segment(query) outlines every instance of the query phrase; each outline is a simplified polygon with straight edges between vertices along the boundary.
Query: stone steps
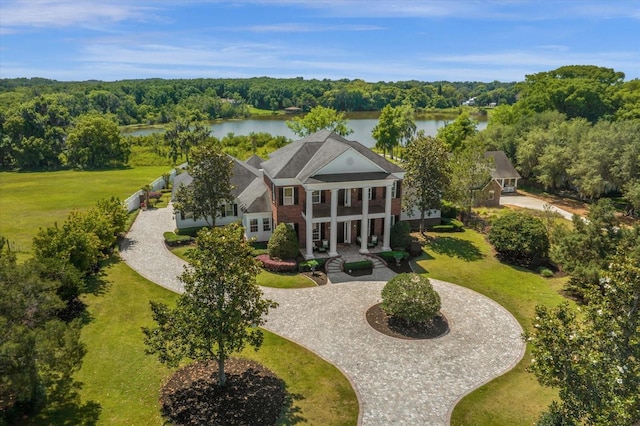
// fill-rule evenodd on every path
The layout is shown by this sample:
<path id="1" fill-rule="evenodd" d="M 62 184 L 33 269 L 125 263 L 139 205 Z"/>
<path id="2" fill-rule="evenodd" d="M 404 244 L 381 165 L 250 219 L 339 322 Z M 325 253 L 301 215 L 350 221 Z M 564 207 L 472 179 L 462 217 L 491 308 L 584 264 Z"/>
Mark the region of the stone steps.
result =
<path id="1" fill-rule="evenodd" d="M 346 261 L 350 262 L 360 260 L 368 260 L 372 261 L 374 269 L 381 268 L 386 268 L 385 262 L 378 258 L 373 256 L 362 255 L 360 259 L 351 259 L 346 260 L 341 257 L 336 257 L 329 260 L 325 265 L 325 270 L 327 274 L 343 272 L 343 265 Z"/>

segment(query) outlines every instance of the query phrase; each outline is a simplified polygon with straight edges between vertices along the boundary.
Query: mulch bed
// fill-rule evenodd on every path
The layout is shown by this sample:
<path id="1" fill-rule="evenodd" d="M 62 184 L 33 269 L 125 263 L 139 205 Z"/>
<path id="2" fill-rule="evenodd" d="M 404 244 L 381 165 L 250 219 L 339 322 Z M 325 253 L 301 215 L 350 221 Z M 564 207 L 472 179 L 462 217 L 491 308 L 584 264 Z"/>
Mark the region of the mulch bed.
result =
<path id="1" fill-rule="evenodd" d="M 349 275 L 355 277 L 365 276 L 370 275 L 373 273 L 373 268 L 366 268 L 364 269 L 352 270 L 351 272 L 345 271 L 344 272 Z"/>
<path id="2" fill-rule="evenodd" d="M 309 271 L 305 272 L 300 273 L 306 276 L 315 282 L 318 286 L 325 285 L 327 284 L 327 277 L 325 273 L 321 271 L 317 271 L 313 274 Z"/>
<path id="3" fill-rule="evenodd" d="M 391 337 L 412 340 L 433 339 L 446 335 L 449 331 L 449 327 L 447 319 L 440 312 L 431 322 L 423 323 L 410 323 L 402 319 L 391 316 L 382 309 L 380 304 L 376 304 L 367 310 L 366 317 L 369 325 L 379 332 Z"/>
<path id="4" fill-rule="evenodd" d="M 173 425 L 276 425 L 287 400 L 287 395 L 284 382 L 259 363 L 250 360 L 231 358 L 224 364 L 227 377 L 226 386 L 222 388 L 217 385 L 217 362 L 196 362 L 177 371 L 161 389 L 160 402 L 162 406 L 162 414 Z"/>
<path id="5" fill-rule="evenodd" d="M 409 273 L 413 272 L 410 265 L 408 259 L 407 261 L 406 259 L 401 261 L 399 266 L 396 265 L 395 261 L 388 262 L 388 268 L 392 270 L 394 272 L 398 274 L 405 273 Z"/>

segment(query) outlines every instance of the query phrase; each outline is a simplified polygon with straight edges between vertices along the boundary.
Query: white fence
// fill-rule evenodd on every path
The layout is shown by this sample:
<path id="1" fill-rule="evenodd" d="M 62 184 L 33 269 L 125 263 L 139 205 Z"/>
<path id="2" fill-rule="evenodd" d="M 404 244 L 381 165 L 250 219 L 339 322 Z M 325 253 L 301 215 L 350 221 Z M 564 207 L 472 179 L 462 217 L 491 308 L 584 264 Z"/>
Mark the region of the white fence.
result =
<path id="1" fill-rule="evenodd" d="M 144 195 L 144 191 L 140 189 L 125 200 L 124 203 L 126 206 L 128 212 L 134 211 L 140 207 L 140 198 Z M 152 191 L 158 191 L 164 187 L 164 181 L 163 177 L 159 177 L 150 184 Z M 186 163 L 185 163 L 169 171 L 169 181 L 172 183 L 177 173 L 177 169 L 186 167 Z"/>

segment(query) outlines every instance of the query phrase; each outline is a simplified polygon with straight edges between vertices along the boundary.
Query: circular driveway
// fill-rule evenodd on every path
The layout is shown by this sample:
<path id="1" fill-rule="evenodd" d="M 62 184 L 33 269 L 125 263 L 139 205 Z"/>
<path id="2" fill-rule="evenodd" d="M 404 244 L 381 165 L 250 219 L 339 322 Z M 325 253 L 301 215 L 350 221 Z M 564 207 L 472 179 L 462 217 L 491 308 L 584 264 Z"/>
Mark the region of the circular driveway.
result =
<path id="1" fill-rule="evenodd" d="M 437 280 L 431 280 L 442 299 L 442 311 L 449 321 L 451 331 L 445 336 L 430 340 L 400 340 L 378 333 L 369 326 L 365 317 L 366 309 L 380 301 L 380 294 L 385 282 L 356 281 L 302 289 L 286 289 L 262 288 L 266 297 L 279 303 L 279 307 L 271 311 L 265 328 L 304 346 L 338 367 L 352 382 L 360 403 L 360 423 L 366 425 L 443 425 L 448 423 L 451 411 L 460 398 L 479 386 L 511 369 L 523 357 L 525 345 L 520 337 L 522 329 L 510 313 L 491 299 L 465 288 Z M 162 237 L 164 231 L 173 229 L 172 208 L 141 212 L 129 233 L 121 251 L 123 259 L 143 276 L 167 288 L 179 292 L 183 289 L 175 276 L 181 273 L 184 263 L 165 248 Z"/>

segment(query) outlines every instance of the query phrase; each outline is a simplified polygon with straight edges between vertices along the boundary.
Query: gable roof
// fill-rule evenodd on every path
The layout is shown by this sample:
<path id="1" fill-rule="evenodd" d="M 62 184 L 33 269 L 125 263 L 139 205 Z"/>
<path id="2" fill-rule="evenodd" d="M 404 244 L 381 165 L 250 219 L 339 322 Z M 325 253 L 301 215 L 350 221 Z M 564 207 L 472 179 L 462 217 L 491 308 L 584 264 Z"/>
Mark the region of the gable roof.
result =
<path id="1" fill-rule="evenodd" d="M 515 169 L 506 155 L 503 151 L 487 151 L 485 154 L 485 158 L 494 158 L 494 168 L 491 172 L 492 178 L 497 179 L 513 179 L 515 178 L 520 179 L 521 177 L 519 173 Z"/>
<path id="2" fill-rule="evenodd" d="M 266 189 L 263 183 L 263 176 L 262 172 L 254 167 L 231 156 L 227 157 L 233 162 L 232 173 L 230 180 L 230 184 L 234 187 L 231 192 L 234 198 L 238 198 L 255 182 L 259 182 L 266 195 Z M 173 183 L 172 198 L 173 199 L 177 190 L 181 184 L 188 185 L 193 181 L 192 177 L 187 171 L 176 176 Z M 257 193 L 253 188 L 253 192 L 257 197 L 261 195 Z"/>
<path id="3" fill-rule="evenodd" d="M 352 149 L 375 165 L 381 173 L 391 174 L 404 172 L 403 169 L 375 153 L 357 141 L 350 141 L 329 130 L 324 129 L 307 136 L 273 152 L 268 160 L 262 163 L 263 170 L 269 177 L 278 179 L 283 178 L 295 178 L 304 183 L 310 180 L 325 166 L 345 152 Z M 350 174 L 346 170 L 345 175 Z"/>
<path id="4" fill-rule="evenodd" d="M 257 169 L 261 169 L 261 163 L 265 161 L 264 159 L 255 154 L 254 154 L 246 160 L 245 163 Z"/>

